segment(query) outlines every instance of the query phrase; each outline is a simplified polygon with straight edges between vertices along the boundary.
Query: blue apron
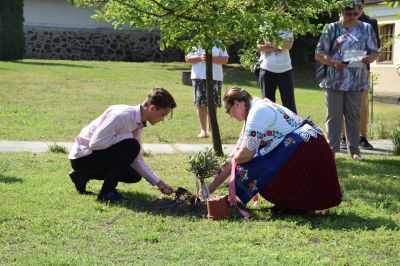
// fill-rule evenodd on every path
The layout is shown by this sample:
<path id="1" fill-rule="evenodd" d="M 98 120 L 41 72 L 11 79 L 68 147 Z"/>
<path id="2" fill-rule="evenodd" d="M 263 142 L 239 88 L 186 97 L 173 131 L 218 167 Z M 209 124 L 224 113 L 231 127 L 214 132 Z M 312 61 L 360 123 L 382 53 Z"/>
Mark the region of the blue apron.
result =
<path id="1" fill-rule="evenodd" d="M 300 143 L 308 140 L 298 134 L 298 133 L 293 132 L 286 135 L 280 144 L 267 154 L 260 156 L 254 158 L 248 162 L 236 166 L 235 181 L 236 195 L 239 197 L 243 204 L 247 204 L 256 194 L 267 186 L 274 176 L 276 176 L 289 159 Z M 311 121 L 305 120 L 304 123 L 298 128 L 300 128 L 306 124 L 308 124 L 318 130 Z"/>

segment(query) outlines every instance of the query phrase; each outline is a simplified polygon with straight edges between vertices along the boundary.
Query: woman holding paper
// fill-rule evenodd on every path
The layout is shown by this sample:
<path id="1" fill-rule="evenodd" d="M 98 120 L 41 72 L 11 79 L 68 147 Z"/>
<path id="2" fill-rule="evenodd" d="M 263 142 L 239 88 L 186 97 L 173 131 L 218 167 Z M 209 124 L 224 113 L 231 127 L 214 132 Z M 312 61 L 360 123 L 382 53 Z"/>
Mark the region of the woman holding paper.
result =
<path id="1" fill-rule="evenodd" d="M 349 146 L 348 151 L 352 158 L 356 160 L 362 159 L 359 148 L 359 124 L 360 118 L 359 114 L 362 92 L 368 90 L 369 86 L 367 65 L 376 60 L 378 56 L 378 52 L 377 41 L 371 25 L 357 20 L 362 15 L 362 5 L 361 1 L 345 1 L 345 7 L 342 13 L 341 19 L 337 22 L 328 24 L 321 36 L 315 52 L 315 59 L 328 66 L 325 78 L 324 78 L 319 86 L 325 89 L 325 100 L 327 108 L 327 116 L 326 121 L 328 142 L 333 153 L 340 151 L 340 142 L 341 128 L 343 117 L 345 121 L 345 128 Z"/>
<path id="2" fill-rule="evenodd" d="M 275 203 L 275 209 L 281 209 L 301 211 L 319 210 L 325 209 L 339 205 L 341 201 L 341 193 L 334 158 L 321 130 L 310 121 L 302 119 L 287 108 L 273 102 L 266 98 L 261 100 L 256 97 L 252 97 L 246 90 L 236 87 L 228 90 L 224 95 L 223 103 L 227 113 L 238 121 L 243 123 L 243 128 L 239 139 L 233 151 L 224 165 L 223 169 L 209 186 L 209 190 L 211 193 L 224 182 L 231 173 L 233 174 L 229 183 L 231 198 L 236 199 L 235 193 L 244 205 L 258 193 L 270 202 Z"/>

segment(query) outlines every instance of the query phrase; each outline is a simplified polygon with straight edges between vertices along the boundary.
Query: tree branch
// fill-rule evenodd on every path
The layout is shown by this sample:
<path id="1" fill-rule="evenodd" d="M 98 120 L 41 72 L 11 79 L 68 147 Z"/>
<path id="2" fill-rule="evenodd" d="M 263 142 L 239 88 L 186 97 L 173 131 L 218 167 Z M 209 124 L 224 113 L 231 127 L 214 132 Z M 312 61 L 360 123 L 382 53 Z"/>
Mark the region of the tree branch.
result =
<path id="1" fill-rule="evenodd" d="M 173 15 L 178 18 L 184 19 L 189 21 L 198 22 L 203 22 L 203 20 L 197 19 L 192 18 L 194 17 L 189 17 L 185 15 L 182 12 L 181 14 L 177 13 L 172 9 L 166 7 L 161 4 L 156 0 L 149 0 L 154 3 L 162 9 L 168 12 L 162 16 L 164 16 Z M 184 13 L 186 13 L 185 11 Z"/>
<path id="2" fill-rule="evenodd" d="M 163 15 L 158 14 L 146 11 L 138 7 L 124 1 L 118 0 L 112 0 L 122 5 L 124 5 L 133 9 L 139 12 L 146 14 L 150 16 L 155 16 L 153 17 L 161 18 Z"/>

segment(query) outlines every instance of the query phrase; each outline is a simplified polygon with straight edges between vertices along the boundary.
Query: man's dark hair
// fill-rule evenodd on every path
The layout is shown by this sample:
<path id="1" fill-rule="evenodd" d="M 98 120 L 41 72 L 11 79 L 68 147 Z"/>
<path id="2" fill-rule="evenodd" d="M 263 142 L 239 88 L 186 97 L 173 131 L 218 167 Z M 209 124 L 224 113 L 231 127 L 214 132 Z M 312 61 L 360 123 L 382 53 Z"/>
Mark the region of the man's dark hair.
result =
<path id="1" fill-rule="evenodd" d="M 169 108 L 173 109 L 177 106 L 175 101 L 173 97 L 168 91 L 163 88 L 153 88 L 147 96 L 146 100 L 141 104 L 145 107 L 149 106 L 150 104 L 155 106 L 157 110 L 165 108 Z"/>

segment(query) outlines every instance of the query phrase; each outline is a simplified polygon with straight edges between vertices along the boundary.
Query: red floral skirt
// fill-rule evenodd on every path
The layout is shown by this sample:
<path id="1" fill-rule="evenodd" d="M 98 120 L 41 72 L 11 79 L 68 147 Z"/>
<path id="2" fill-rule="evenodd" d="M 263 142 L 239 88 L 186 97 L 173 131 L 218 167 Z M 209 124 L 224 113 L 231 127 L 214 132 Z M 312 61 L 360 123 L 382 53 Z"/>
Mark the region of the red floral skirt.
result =
<path id="1" fill-rule="evenodd" d="M 301 142 L 288 161 L 279 172 L 260 193 L 265 199 L 282 208 L 293 210 L 320 210 L 330 208 L 341 204 L 342 197 L 334 157 L 332 152 L 328 144 L 321 134 L 316 138 L 310 138 L 308 142 Z"/>

